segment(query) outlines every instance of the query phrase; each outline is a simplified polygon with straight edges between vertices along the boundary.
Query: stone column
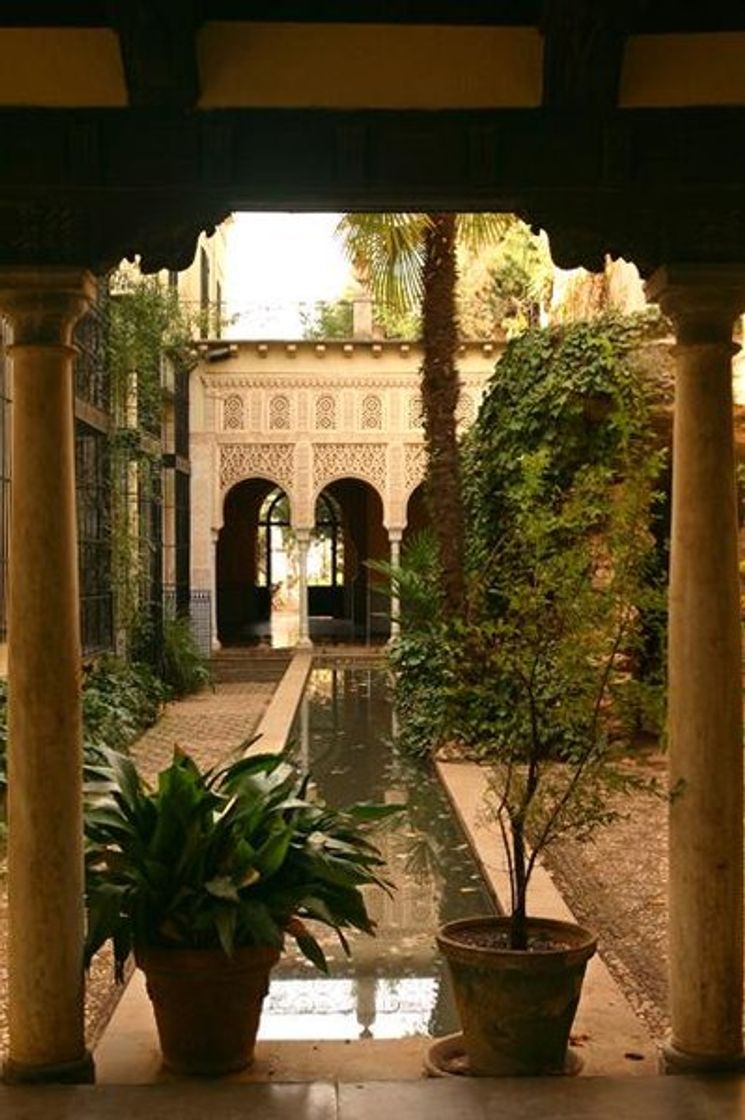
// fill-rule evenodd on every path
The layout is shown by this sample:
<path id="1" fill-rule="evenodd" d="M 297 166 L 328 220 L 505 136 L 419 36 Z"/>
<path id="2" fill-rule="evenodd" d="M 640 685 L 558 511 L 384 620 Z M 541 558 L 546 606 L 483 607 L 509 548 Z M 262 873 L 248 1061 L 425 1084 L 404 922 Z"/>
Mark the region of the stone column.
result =
<path id="1" fill-rule="evenodd" d="M 310 529 L 298 529 L 295 534 L 298 551 L 298 565 L 299 581 L 298 594 L 299 622 L 298 647 L 306 648 L 312 646 L 309 629 L 308 596 L 307 562 L 310 539 Z"/>
<path id="2" fill-rule="evenodd" d="M 210 552 L 211 574 L 210 586 L 211 638 L 211 647 L 213 651 L 218 651 L 222 648 L 218 633 L 218 568 L 217 557 L 219 534 L 219 530 L 214 528 L 211 531 L 211 548 Z"/>
<path id="3" fill-rule="evenodd" d="M 669 1072 L 732 1068 L 742 1064 L 743 920 L 743 764 L 742 675 L 731 367 L 733 322 L 745 305 L 745 268 L 682 266 L 660 269 L 647 284 L 647 293 L 672 318 L 676 329 L 676 389 L 673 443 L 673 503 L 669 600 L 669 781 L 672 795 L 669 812 L 669 943 L 672 1034 L 663 1054 Z"/>
<path id="4" fill-rule="evenodd" d="M 12 323 L 14 384 L 12 415 L 13 467 L 9 587 L 9 817 L 8 850 L 9 906 L 9 1055 L 3 1074 L 10 1081 L 92 1081 L 93 1067 L 84 1042 L 82 947 L 83 943 L 82 782 L 79 615 L 74 464 L 73 360 L 72 329 L 95 293 L 95 282 L 87 272 L 51 269 L 0 270 L 0 308 Z"/>
<path id="5" fill-rule="evenodd" d="M 391 620 L 390 629 L 390 641 L 394 641 L 400 635 L 400 623 L 399 619 L 400 607 L 400 600 L 392 583 L 390 603 Z M 402 533 L 402 529 L 389 529 L 388 533 L 390 549 L 390 564 L 396 570 L 400 565 L 400 552 Z"/>

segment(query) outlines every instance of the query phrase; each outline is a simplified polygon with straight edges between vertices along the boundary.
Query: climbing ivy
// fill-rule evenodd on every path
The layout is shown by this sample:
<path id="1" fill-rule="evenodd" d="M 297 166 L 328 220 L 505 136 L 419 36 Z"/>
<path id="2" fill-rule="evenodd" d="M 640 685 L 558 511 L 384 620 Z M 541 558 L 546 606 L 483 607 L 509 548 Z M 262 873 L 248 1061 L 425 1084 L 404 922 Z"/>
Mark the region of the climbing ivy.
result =
<path id="1" fill-rule="evenodd" d="M 168 369 L 186 369 L 196 360 L 193 342 L 199 324 L 179 303 L 177 292 L 162 285 L 156 277 L 143 277 L 132 270 L 121 270 L 112 276 L 108 331 L 108 361 L 111 389 L 111 410 L 115 421 L 110 434 L 112 579 L 117 633 L 130 636 L 153 626 L 152 603 L 148 602 L 148 571 L 153 543 L 143 536 L 141 510 L 146 504 L 160 501 L 161 456 L 161 427 L 164 405 L 164 386 Z"/>
<path id="2" fill-rule="evenodd" d="M 552 671 L 545 687 L 553 688 L 562 673 L 560 693 L 567 698 L 579 689 L 578 673 L 587 671 L 583 652 L 622 616 L 634 622 L 613 666 L 625 687 L 614 690 L 614 717 L 627 732 L 661 725 L 662 669 L 665 629 L 664 594 L 668 529 L 665 456 L 652 432 L 649 375 L 640 359 L 648 328 L 646 317 L 611 317 L 528 331 L 509 343 L 493 375 L 477 419 L 461 447 L 468 573 L 468 613 L 458 629 L 429 618 L 427 627 L 409 626 L 403 613 L 401 641 L 392 649 L 400 711 L 419 752 L 424 742 L 488 738 L 515 715 L 515 706 L 494 683 L 505 670 L 506 632 L 515 648 L 530 633 L 547 642 L 546 619 L 560 615 L 578 626 L 577 613 L 585 613 L 576 661 L 562 655 L 561 674 Z M 587 619 L 602 606 L 606 614 L 586 627 Z M 498 659 L 487 669 L 484 650 Z M 437 704 L 428 689 L 436 676 Z M 624 596 L 613 602 L 616 587 Z"/>

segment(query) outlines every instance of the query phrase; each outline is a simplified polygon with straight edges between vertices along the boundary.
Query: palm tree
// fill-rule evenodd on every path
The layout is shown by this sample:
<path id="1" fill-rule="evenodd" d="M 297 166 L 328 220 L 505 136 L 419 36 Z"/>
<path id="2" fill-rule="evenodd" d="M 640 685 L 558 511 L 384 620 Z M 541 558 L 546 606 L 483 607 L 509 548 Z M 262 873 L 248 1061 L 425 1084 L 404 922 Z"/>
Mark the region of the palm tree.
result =
<path id="1" fill-rule="evenodd" d="M 459 241 L 473 249 L 499 239 L 512 220 L 509 216 L 486 214 L 457 215 L 450 213 L 391 213 L 361 214 L 345 214 L 336 228 L 354 268 L 370 285 L 377 300 L 402 312 L 421 305 L 423 358 L 421 390 L 428 465 L 426 491 L 439 556 L 442 610 L 447 621 L 464 615 L 466 603 L 464 532 L 457 439 L 458 372 L 456 362 L 458 331 L 456 299 L 457 279 L 456 247 Z"/>

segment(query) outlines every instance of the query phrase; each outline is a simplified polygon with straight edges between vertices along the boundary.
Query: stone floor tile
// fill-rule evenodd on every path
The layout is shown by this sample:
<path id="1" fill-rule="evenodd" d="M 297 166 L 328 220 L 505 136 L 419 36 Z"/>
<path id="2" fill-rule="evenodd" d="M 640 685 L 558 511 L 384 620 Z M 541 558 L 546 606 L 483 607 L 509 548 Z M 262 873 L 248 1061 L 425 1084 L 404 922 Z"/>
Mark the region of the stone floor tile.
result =
<path id="1" fill-rule="evenodd" d="M 336 1094 L 333 1085 L 318 1083 L 305 1085 L 267 1084 L 231 1085 L 195 1080 L 187 1085 L 54 1087 L 0 1087 L 0 1116 L 5 1120 L 337 1120 Z"/>

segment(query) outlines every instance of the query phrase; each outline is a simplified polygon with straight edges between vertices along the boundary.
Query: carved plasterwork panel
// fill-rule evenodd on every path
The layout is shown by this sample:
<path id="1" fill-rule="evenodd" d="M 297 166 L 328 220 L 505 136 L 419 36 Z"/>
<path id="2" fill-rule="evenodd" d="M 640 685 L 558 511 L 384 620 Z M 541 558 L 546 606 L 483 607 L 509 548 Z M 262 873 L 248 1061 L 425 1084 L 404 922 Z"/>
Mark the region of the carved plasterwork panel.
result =
<path id="1" fill-rule="evenodd" d="M 294 449 L 292 444 L 223 444 L 220 448 L 220 485 L 222 489 L 228 488 L 237 482 L 255 476 L 265 477 L 274 481 L 286 489 L 290 488 L 293 480 L 294 458 Z"/>
<path id="2" fill-rule="evenodd" d="M 387 473 L 386 444 L 354 444 L 347 443 L 314 445 L 313 454 L 313 480 L 316 491 L 332 480 L 348 476 L 360 478 L 374 486 L 381 494 L 385 494 Z"/>
<path id="3" fill-rule="evenodd" d="M 457 422 L 466 427 L 470 426 L 474 421 L 476 412 L 475 405 L 473 398 L 469 393 L 461 392 L 459 398 L 457 410 Z"/>
<path id="4" fill-rule="evenodd" d="M 325 394 L 317 398 L 315 404 L 315 428 L 318 430 L 331 430 L 335 429 L 337 425 L 336 418 L 336 402 L 333 396 Z"/>
<path id="5" fill-rule="evenodd" d="M 424 479 L 426 467 L 426 454 L 424 445 L 418 444 L 407 444 L 405 448 L 404 469 L 404 483 L 407 494 L 413 491 Z"/>
<path id="6" fill-rule="evenodd" d="M 410 396 L 408 402 L 408 429 L 421 429 L 423 426 L 423 415 L 421 394 L 417 393 Z"/>
<path id="7" fill-rule="evenodd" d="M 223 428 L 226 430 L 239 430 L 244 428 L 244 403 L 242 398 L 238 395 L 231 395 L 224 400 L 223 405 Z"/>
<path id="8" fill-rule="evenodd" d="M 290 402 L 288 396 L 282 394 L 271 396 L 269 404 L 269 428 L 275 430 L 286 430 L 290 428 Z"/>
<path id="9" fill-rule="evenodd" d="M 382 402 L 380 396 L 373 394 L 369 394 L 363 398 L 361 409 L 361 427 L 364 429 L 382 429 Z"/>

